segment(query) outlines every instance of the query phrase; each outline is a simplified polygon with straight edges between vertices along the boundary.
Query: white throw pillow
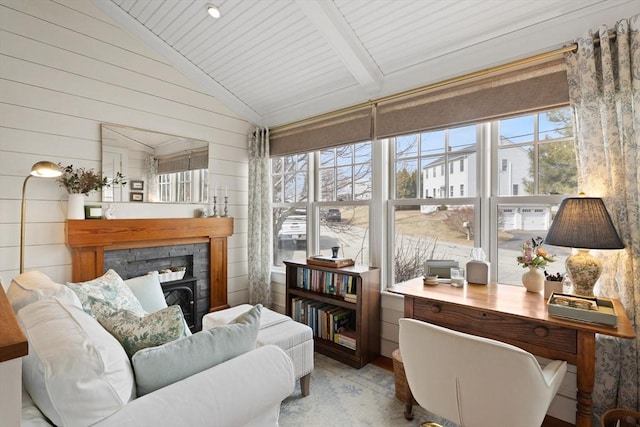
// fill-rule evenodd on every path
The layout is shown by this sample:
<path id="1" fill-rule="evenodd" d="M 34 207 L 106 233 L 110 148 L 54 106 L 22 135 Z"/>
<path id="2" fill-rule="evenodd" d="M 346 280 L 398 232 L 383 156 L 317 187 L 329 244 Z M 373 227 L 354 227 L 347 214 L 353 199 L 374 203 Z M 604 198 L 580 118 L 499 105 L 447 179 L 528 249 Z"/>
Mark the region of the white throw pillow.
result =
<path id="1" fill-rule="evenodd" d="M 93 318 L 78 307 L 67 304 L 55 297 L 42 300 L 29 305 L 19 311 L 17 316 L 22 324 L 29 343 L 29 353 L 23 360 L 23 384 L 38 407 L 56 426 L 88 426 L 110 416 L 135 397 L 135 383 L 130 361 L 120 344 Z"/>
<path id="2" fill-rule="evenodd" d="M 98 322 L 118 340 L 129 357 L 133 356 L 137 351 L 147 347 L 157 346 L 186 336 L 186 326 L 181 307 L 174 305 L 150 314 L 139 316 L 134 312 L 127 310 L 116 309 L 108 303 L 97 301 L 92 305 L 92 311 Z"/>
<path id="3" fill-rule="evenodd" d="M 249 311 L 243 314 L 229 324 L 198 332 L 190 336 L 160 346 L 143 349 L 134 354 L 132 360 L 136 379 L 137 391 L 140 396 L 149 393 L 233 358 L 249 351 L 255 349 L 262 307 L 259 303 Z"/>
<path id="4" fill-rule="evenodd" d="M 109 269 L 104 275 L 90 281 L 77 283 L 66 282 L 66 286 L 76 293 L 80 300 L 83 308 L 87 313 L 91 314 L 91 307 L 95 301 L 105 301 L 117 308 L 129 310 L 134 312 L 139 315 L 144 315 L 145 311 L 133 293 L 126 285 L 121 277 L 114 270 Z"/>
<path id="5" fill-rule="evenodd" d="M 153 313 L 167 307 L 167 305 L 159 279 L 159 275 L 156 270 L 145 275 L 124 280 L 125 283 L 137 298 L 145 312 L 149 313 Z"/>
<path id="6" fill-rule="evenodd" d="M 57 297 L 67 303 L 80 307 L 80 301 L 76 294 L 67 287 L 61 284 L 56 283 L 43 273 L 39 271 L 29 271 L 15 277 L 12 281 L 7 292 L 7 296 L 16 314 L 22 308 L 30 304 L 46 298 Z"/>

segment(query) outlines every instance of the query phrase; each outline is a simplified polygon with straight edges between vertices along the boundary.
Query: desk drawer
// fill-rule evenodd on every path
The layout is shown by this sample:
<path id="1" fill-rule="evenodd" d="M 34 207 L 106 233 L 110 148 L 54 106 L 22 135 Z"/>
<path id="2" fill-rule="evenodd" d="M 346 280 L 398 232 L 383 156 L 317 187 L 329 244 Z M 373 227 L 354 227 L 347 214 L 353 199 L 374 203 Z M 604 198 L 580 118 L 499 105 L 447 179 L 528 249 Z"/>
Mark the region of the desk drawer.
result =
<path id="1" fill-rule="evenodd" d="M 574 330 L 548 325 L 506 314 L 441 302 L 414 299 L 413 318 L 446 327 L 467 333 L 507 342 L 517 346 L 525 344 L 573 354 L 577 354 L 577 332 Z"/>

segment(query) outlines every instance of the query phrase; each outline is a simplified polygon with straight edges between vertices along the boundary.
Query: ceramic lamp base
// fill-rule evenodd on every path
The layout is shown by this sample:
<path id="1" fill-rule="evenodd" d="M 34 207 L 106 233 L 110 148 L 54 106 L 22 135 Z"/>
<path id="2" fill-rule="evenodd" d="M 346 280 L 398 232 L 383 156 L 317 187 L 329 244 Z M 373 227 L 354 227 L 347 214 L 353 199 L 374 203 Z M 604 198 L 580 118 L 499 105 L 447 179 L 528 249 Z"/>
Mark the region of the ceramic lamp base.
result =
<path id="1" fill-rule="evenodd" d="M 588 249 L 578 249 L 576 253 L 567 258 L 565 265 L 573 285 L 573 292 L 578 295 L 589 296 L 593 296 L 593 289 L 602 271 L 602 263 L 598 258 L 590 254 Z"/>

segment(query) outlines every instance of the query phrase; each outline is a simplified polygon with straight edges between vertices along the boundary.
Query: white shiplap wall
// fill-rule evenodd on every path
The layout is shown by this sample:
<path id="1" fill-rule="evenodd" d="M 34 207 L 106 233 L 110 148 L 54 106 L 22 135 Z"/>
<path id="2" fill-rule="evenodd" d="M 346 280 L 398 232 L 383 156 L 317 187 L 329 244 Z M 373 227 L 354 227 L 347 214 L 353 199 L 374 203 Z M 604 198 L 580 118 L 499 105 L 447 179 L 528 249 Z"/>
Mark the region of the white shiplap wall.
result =
<path id="1" fill-rule="evenodd" d="M 229 187 L 229 214 L 235 218 L 234 234 L 229 241 L 229 264 L 228 269 L 229 303 L 235 305 L 248 300 L 246 243 L 248 158 L 246 147 L 247 135 L 252 126 L 187 79 L 141 42 L 118 27 L 89 1 L 65 0 L 0 0 L 0 272 L 5 288 L 18 272 L 21 189 L 24 179 L 36 161 L 45 160 L 100 170 L 101 160 L 100 125 L 103 121 L 210 141 L 210 161 L 211 183 Z M 71 279 L 70 253 L 64 242 L 66 193 L 52 180 L 34 178 L 28 181 L 25 270 L 38 269 L 60 283 Z M 118 203 L 113 205 L 118 218 L 175 217 L 191 217 L 200 205 Z M 95 193 L 89 200 L 99 200 Z"/>

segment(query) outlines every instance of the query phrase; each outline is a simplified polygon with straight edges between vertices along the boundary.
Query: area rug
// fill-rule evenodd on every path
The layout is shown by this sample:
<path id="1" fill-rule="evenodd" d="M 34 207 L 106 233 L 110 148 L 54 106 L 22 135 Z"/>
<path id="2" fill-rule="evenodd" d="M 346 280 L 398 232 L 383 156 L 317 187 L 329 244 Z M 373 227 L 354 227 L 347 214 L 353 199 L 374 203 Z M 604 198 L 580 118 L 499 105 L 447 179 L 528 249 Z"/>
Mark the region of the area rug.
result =
<path id="1" fill-rule="evenodd" d="M 280 427 L 363 426 L 388 427 L 401 426 L 417 426 L 426 421 L 438 422 L 445 427 L 456 427 L 456 425 L 432 415 L 418 406 L 414 406 L 414 420 L 408 421 L 403 417 L 404 404 L 395 398 L 394 373 L 371 363 L 360 369 L 356 369 L 315 352 L 315 364 L 311 379 L 309 396 L 302 397 L 298 380 L 294 393 L 281 404 Z"/>

